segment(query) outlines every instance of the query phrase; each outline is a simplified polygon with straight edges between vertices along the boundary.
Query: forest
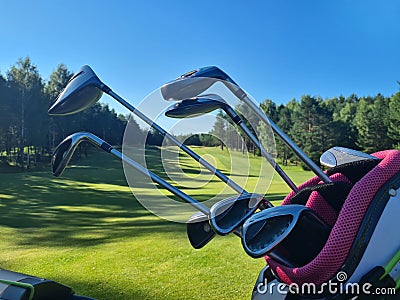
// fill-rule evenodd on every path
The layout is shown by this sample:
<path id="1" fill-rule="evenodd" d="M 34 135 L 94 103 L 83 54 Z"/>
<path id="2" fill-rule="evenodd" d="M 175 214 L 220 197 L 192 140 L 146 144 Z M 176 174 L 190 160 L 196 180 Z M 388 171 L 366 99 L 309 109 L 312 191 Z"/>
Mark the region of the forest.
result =
<path id="1" fill-rule="evenodd" d="M 60 141 L 70 134 L 79 131 L 90 131 L 114 145 L 121 145 L 124 131 L 128 120 L 128 116 L 117 113 L 106 105 L 98 103 L 79 113 L 72 115 L 60 117 L 53 117 L 48 115 L 48 109 L 66 85 L 73 74 L 64 64 L 58 65 L 47 82 L 42 79 L 37 67 L 29 58 L 20 59 L 7 71 L 5 76 L 0 75 L 0 166 L 16 166 L 22 169 L 29 169 L 41 164 L 49 162 L 50 155 Z M 80 152 L 86 152 L 88 145 L 83 144 Z M 139 126 L 137 126 L 138 133 L 141 133 Z"/>
<path id="2" fill-rule="evenodd" d="M 118 114 L 106 105 L 98 103 L 77 114 L 61 117 L 52 117 L 46 112 L 73 74 L 64 64 L 58 65 L 47 81 L 43 80 L 36 65 L 28 58 L 19 59 L 4 75 L 0 74 L 0 165 L 16 166 L 22 169 L 29 169 L 39 164 L 49 162 L 49 156 L 60 141 L 73 132 L 86 130 L 93 133 L 114 145 L 121 145 L 128 115 Z M 304 95 L 299 100 L 293 99 L 286 104 L 277 105 L 274 101 L 268 99 L 261 102 L 261 107 L 268 116 L 312 159 L 317 163 L 321 153 L 332 146 L 342 146 L 365 151 L 369 153 L 380 150 L 400 147 L 400 91 L 395 92 L 389 97 L 380 94 L 360 97 L 356 95 L 342 96 L 326 99 L 319 96 Z M 218 146 L 226 146 L 241 151 L 244 145 L 239 143 L 226 145 L 227 141 L 238 141 L 231 137 L 237 135 L 234 126 L 229 126 L 230 120 L 220 111 L 219 115 L 210 134 L 179 136 L 187 145 Z M 292 153 L 276 137 L 276 156 L 285 164 L 298 162 Z M 161 145 L 162 137 L 151 130 L 146 140 L 149 145 Z M 265 135 L 265 124 L 260 123 L 254 130 L 261 142 L 269 137 Z M 259 154 L 251 142 L 245 139 L 245 146 L 253 150 L 254 154 Z M 144 133 L 138 124 L 136 129 L 138 136 Z M 212 137 L 217 134 L 225 143 Z"/>
<path id="3" fill-rule="evenodd" d="M 288 103 L 279 105 L 268 99 L 261 103 L 261 107 L 274 123 L 278 125 L 313 161 L 319 162 L 319 156 L 326 150 L 334 146 L 340 146 L 360 150 L 369 153 L 392 148 L 399 148 L 400 144 L 400 92 L 396 92 L 391 97 L 386 97 L 380 94 L 360 97 L 354 94 L 347 97 L 341 96 L 325 99 L 319 96 L 303 95 L 300 100 L 293 99 Z M 283 143 L 279 138 L 275 138 L 276 144 L 276 156 L 281 159 L 283 164 L 294 163 L 298 162 L 295 156 Z M 223 113 L 215 123 L 212 131 L 219 136 L 234 134 L 227 129 L 233 126 L 226 126 L 231 122 Z M 266 127 L 264 123 L 260 123 L 255 130 L 260 141 L 263 142 Z M 212 145 L 219 145 L 218 141 L 206 139 L 200 135 L 199 139 L 201 144 L 207 141 Z M 246 140 L 247 147 L 251 149 L 250 141 Z M 229 145 L 233 148 L 240 148 L 240 145 Z M 227 138 L 228 142 L 236 139 Z"/>

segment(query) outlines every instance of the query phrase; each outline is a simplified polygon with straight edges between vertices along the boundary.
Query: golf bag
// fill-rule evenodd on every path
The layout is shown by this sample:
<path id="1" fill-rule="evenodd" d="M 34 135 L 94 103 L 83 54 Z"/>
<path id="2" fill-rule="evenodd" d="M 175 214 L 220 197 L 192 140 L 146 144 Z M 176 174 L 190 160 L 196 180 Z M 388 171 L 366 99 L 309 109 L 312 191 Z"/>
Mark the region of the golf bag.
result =
<path id="1" fill-rule="evenodd" d="M 76 295 L 71 288 L 56 282 L 49 280 L 15 272 L 7 270 L 0 269 L 0 300 L 74 300 L 95 300 L 91 298 Z"/>
<path id="2" fill-rule="evenodd" d="M 306 256 L 306 261 L 299 265 L 285 265 L 269 256 L 265 257 L 267 265 L 260 274 L 253 292 L 253 300 L 268 299 L 354 299 L 400 299 L 399 289 L 400 279 L 400 151 L 388 150 L 372 154 L 380 160 L 362 160 L 333 167 L 327 171 L 332 183 L 322 183 L 317 176 L 300 185 L 298 193 L 292 192 L 284 199 L 282 205 L 301 204 L 310 208 L 331 227 L 330 232 L 321 244 L 321 239 L 315 236 L 315 244 L 307 236 L 307 245 L 297 242 L 303 240 L 305 232 L 299 232 L 289 238 L 297 241 L 296 245 L 286 240 L 286 248 L 281 251 L 290 262 L 294 253 Z M 309 249 L 310 244 L 318 248 L 317 254 L 311 257 L 302 249 Z"/>

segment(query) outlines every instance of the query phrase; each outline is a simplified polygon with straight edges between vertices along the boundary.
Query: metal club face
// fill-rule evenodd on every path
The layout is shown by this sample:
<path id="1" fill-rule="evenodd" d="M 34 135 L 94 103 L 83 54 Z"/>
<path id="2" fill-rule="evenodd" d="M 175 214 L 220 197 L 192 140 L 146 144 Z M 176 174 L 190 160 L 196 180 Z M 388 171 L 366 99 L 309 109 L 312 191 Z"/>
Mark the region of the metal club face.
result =
<path id="1" fill-rule="evenodd" d="M 65 88 L 58 96 L 54 104 L 50 108 L 48 112 L 51 115 L 67 115 L 79 112 L 85 109 L 99 100 L 103 94 L 102 88 L 104 85 L 89 66 L 85 65 L 73 75 Z"/>
<path id="2" fill-rule="evenodd" d="M 84 132 L 78 132 L 67 137 L 57 146 L 52 156 L 51 163 L 52 171 L 53 175 L 59 177 L 63 172 L 68 164 L 74 153 L 79 144 L 84 141 L 88 141 L 98 146 L 102 145 L 102 141 L 99 141 L 97 137 L 90 133 Z"/>
<path id="3" fill-rule="evenodd" d="M 261 257 L 267 254 L 287 236 L 293 228 L 298 217 L 300 207 L 297 204 L 295 207 L 291 207 L 281 206 L 280 206 L 265 210 L 250 217 L 244 224 L 242 230 L 242 243 L 246 253 L 255 258 Z"/>
<path id="4" fill-rule="evenodd" d="M 246 253 L 252 257 L 257 258 L 267 255 L 288 266 L 300 266 L 305 264 L 315 257 L 322 248 L 328 238 L 330 231 L 330 227 L 324 222 L 309 208 L 302 205 L 289 205 L 279 206 L 267 209 L 253 215 L 243 224 L 242 231 L 242 244 Z"/>
<path id="5" fill-rule="evenodd" d="M 220 201 L 216 203 L 211 207 L 210 212 L 210 223 L 215 232 L 221 235 L 225 235 L 230 233 L 243 224 L 247 218 L 249 218 L 257 209 L 260 202 L 264 199 L 261 195 L 257 194 L 243 194 L 238 196 L 234 196 Z"/>
<path id="6" fill-rule="evenodd" d="M 194 249 L 199 249 L 203 247 L 216 235 L 210 225 L 208 216 L 201 212 L 198 212 L 190 217 L 187 223 L 187 235 L 191 245 Z"/>
<path id="7" fill-rule="evenodd" d="M 53 175 L 59 177 L 64 171 L 77 147 L 82 140 L 77 137 L 73 135 L 70 135 L 63 140 L 57 147 L 54 152 L 52 156 L 51 163 L 52 171 Z"/>
<path id="8" fill-rule="evenodd" d="M 213 111 L 219 109 L 224 109 L 226 105 L 222 98 L 216 95 L 203 95 L 205 96 L 188 99 L 182 100 L 170 106 L 165 113 L 166 117 L 179 118 L 196 117 Z"/>
<path id="9" fill-rule="evenodd" d="M 333 167 L 347 163 L 364 160 L 380 160 L 376 157 L 363 152 L 347 148 L 341 147 L 333 147 L 322 154 L 320 158 L 320 163 L 327 167 Z"/>
<path id="10" fill-rule="evenodd" d="M 184 74 L 178 78 L 170 82 L 163 85 L 161 89 L 161 92 L 165 100 L 179 100 L 191 98 L 198 96 L 219 80 L 230 83 L 236 85 L 236 83 L 224 72 L 216 66 L 210 66 L 201 68 L 188 72 Z"/>

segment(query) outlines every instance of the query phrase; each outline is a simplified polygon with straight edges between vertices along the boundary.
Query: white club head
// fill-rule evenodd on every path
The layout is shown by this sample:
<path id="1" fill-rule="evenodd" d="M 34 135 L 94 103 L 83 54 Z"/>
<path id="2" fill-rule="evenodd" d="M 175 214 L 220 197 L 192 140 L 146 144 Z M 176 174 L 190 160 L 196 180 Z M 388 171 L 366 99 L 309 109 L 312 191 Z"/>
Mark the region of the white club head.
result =
<path id="1" fill-rule="evenodd" d="M 320 158 L 320 163 L 327 167 L 333 167 L 347 163 L 364 160 L 380 160 L 376 157 L 363 152 L 347 148 L 341 147 L 333 147 L 322 154 Z"/>

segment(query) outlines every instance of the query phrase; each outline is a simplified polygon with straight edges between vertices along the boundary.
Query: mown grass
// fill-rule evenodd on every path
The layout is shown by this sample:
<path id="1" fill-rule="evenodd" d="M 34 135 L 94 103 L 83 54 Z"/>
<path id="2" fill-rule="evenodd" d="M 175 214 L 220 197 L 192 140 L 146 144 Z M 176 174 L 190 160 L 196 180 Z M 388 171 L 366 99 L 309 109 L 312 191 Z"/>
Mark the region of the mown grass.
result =
<path id="1" fill-rule="evenodd" d="M 77 293 L 100 299 L 249 299 L 256 278 L 264 263 L 262 259 L 255 260 L 247 256 L 242 249 L 239 239 L 235 236 L 217 237 L 201 250 L 192 249 L 186 237 L 186 225 L 166 221 L 149 213 L 134 198 L 127 184 L 120 162 L 104 153 L 93 153 L 88 158 L 73 162 L 61 178 L 54 178 L 49 171 L 22 173 L 0 174 L 0 229 L 2 233 L 0 241 L 0 267 L 58 281 L 73 287 Z M 290 189 L 276 175 L 267 194 L 278 203 Z M 228 169 L 229 165 L 218 149 L 196 148 L 197 153 L 212 155 L 220 169 Z M 223 185 L 216 179 L 203 189 L 185 190 L 200 195 L 207 195 L 220 190 Z M 297 184 L 312 176 L 311 172 L 305 172 L 296 167 L 288 167 L 287 171 Z M 183 157 L 181 161 L 192 172 L 190 176 L 197 176 L 197 164 Z M 249 186 L 258 178 L 249 176 Z M 155 162 L 153 169 L 160 168 Z"/>

